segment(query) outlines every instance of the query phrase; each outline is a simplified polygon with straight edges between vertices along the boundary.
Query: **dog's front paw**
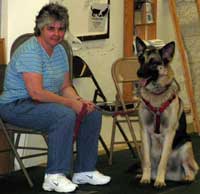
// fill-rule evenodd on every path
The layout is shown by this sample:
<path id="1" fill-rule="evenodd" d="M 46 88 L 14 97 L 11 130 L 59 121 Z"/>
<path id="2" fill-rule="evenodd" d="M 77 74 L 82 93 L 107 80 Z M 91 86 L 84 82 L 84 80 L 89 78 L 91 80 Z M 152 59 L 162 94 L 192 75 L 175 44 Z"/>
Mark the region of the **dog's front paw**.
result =
<path id="1" fill-rule="evenodd" d="M 149 184 L 151 181 L 151 172 L 150 174 L 151 170 L 149 169 L 147 170 L 146 170 L 143 172 L 142 177 L 140 181 L 141 184 Z"/>
<path id="2" fill-rule="evenodd" d="M 144 178 L 142 177 L 140 181 L 141 184 L 148 184 L 152 181 L 151 180 L 150 178 Z"/>
<path id="3" fill-rule="evenodd" d="M 160 165 L 157 172 L 156 180 L 155 178 L 154 186 L 160 188 L 166 186 L 165 179 L 165 172 L 166 172 L 165 168 L 161 168 Z"/>
<path id="4" fill-rule="evenodd" d="M 191 175 L 186 175 L 184 179 L 184 181 L 189 182 L 190 182 L 194 181 L 195 177 L 194 175 L 190 174 Z"/>
<path id="5" fill-rule="evenodd" d="M 154 186 L 159 188 L 167 186 L 166 185 L 166 184 L 164 180 L 162 180 L 156 179 L 154 183 Z"/>

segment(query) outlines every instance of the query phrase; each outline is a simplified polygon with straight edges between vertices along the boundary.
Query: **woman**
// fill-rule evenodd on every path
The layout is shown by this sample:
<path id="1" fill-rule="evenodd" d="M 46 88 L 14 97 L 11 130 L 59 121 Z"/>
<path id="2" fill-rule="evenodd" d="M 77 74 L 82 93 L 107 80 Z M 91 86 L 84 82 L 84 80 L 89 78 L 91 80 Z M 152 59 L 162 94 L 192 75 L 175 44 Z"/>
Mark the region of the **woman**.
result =
<path id="1" fill-rule="evenodd" d="M 95 110 L 95 105 L 91 102 L 83 99 L 76 93 L 71 84 L 68 61 L 66 53 L 63 47 L 59 43 L 63 40 L 65 33 L 69 27 L 69 19 L 67 9 L 56 3 L 50 3 L 42 8 L 36 18 L 34 32 L 35 35 L 20 46 L 14 54 L 7 68 L 4 84 L 4 90 L 0 98 L 0 116 L 7 122 L 20 126 L 48 132 L 48 161 L 43 185 L 43 189 L 48 191 L 67 192 L 71 192 L 75 190 L 78 184 L 83 184 L 88 183 L 94 185 L 100 185 L 107 184 L 111 178 L 102 174 L 95 169 L 98 153 L 98 141 L 101 125 L 101 114 Z M 71 181 L 65 177 L 70 170 L 70 164 L 72 156 L 73 137 L 76 117 L 82 110 L 83 105 L 86 106 L 87 115 L 84 118 L 81 124 L 77 138 L 77 159 L 75 165 L 74 174 Z"/>

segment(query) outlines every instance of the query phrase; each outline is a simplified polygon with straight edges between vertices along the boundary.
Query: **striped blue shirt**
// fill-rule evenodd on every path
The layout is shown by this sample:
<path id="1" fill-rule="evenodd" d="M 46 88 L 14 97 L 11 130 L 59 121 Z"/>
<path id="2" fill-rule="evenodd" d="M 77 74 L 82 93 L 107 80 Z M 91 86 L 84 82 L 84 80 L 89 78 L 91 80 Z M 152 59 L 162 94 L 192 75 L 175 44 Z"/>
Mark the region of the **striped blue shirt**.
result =
<path id="1" fill-rule="evenodd" d="M 60 44 L 55 47 L 52 56 L 50 57 L 43 48 L 37 41 L 36 37 L 31 37 L 16 50 L 11 60 L 6 69 L 6 73 L 4 83 L 4 88 L 3 92 L 0 97 L 0 103 L 8 103 L 14 101 L 18 99 L 26 98 L 30 97 L 26 88 L 22 75 L 23 72 L 33 72 L 37 73 L 42 74 L 43 78 L 43 88 L 49 91 L 59 94 L 62 85 L 64 80 L 64 74 L 69 71 L 69 67 L 67 55 L 64 49 Z"/>

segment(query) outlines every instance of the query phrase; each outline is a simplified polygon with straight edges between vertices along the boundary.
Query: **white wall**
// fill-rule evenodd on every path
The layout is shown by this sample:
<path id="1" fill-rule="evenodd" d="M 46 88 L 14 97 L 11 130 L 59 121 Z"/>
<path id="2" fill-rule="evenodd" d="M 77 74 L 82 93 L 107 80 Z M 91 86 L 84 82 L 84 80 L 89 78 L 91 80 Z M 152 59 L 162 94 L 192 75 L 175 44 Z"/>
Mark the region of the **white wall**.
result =
<path id="1" fill-rule="evenodd" d="M 2 11 L 2 0 L 0 0 L 0 18 L 3 18 L 1 17 L 3 16 Z M 0 38 L 2 34 L 2 20 L 3 19 L 0 19 Z"/>
<path id="2" fill-rule="evenodd" d="M 110 38 L 108 39 L 95 41 L 91 41 L 83 42 L 83 46 L 81 50 L 78 50 L 78 51 L 74 53 L 82 57 L 89 65 L 95 75 L 95 76 L 103 89 L 108 100 L 111 101 L 114 99 L 115 91 L 111 75 L 111 66 L 114 61 L 119 58 L 122 57 L 123 51 L 123 3 L 125 3 L 121 0 L 111 0 L 110 11 Z M 85 90 L 84 92 L 84 86 L 82 91 L 84 95 L 87 91 Z"/>
<path id="3" fill-rule="evenodd" d="M 34 32 L 33 31 L 34 24 L 35 20 L 35 17 L 38 13 L 39 9 L 45 4 L 49 2 L 49 0 L 3 0 L 5 15 L 7 15 L 7 16 L 3 21 L 6 23 L 3 27 L 3 31 L 5 38 L 6 36 L 7 54 L 7 59 L 9 59 L 9 54 L 11 45 L 16 38 L 20 35 L 24 33 Z"/>
<path id="4" fill-rule="evenodd" d="M 1 38 L 5 38 L 5 40 L 7 40 L 7 28 L 8 20 L 7 22 L 8 18 L 7 20 L 8 16 L 7 5 L 7 1 L 3 0 L 1 0 L 1 8 L 0 12 L 1 11 L 0 15 L 1 25 L 0 34 Z M 6 42 L 5 41 L 6 46 L 5 44 L 6 48 L 7 46 Z M 7 56 L 6 57 L 7 59 Z"/>

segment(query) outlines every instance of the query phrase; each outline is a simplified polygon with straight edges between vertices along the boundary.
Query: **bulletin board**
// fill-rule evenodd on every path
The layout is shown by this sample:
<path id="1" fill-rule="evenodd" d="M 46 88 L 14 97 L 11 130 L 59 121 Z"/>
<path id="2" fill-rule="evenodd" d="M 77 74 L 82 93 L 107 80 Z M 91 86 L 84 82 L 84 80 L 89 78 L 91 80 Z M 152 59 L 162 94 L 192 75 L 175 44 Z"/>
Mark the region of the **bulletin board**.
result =
<path id="1" fill-rule="evenodd" d="M 81 41 L 90 40 L 102 39 L 109 38 L 109 33 L 110 11 L 110 0 L 60 0 L 59 3 L 67 7 L 68 11 L 69 11 L 70 25 L 69 24 L 70 31 L 74 36 L 78 37 Z"/>

